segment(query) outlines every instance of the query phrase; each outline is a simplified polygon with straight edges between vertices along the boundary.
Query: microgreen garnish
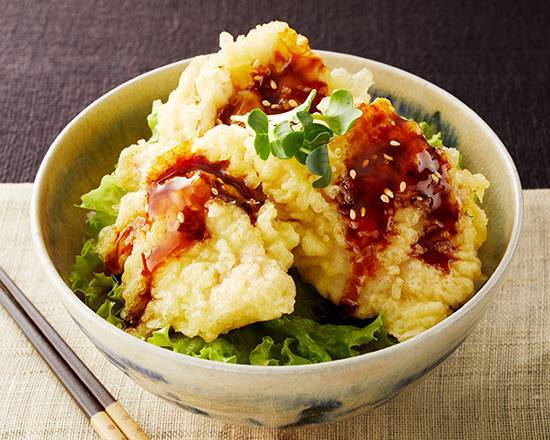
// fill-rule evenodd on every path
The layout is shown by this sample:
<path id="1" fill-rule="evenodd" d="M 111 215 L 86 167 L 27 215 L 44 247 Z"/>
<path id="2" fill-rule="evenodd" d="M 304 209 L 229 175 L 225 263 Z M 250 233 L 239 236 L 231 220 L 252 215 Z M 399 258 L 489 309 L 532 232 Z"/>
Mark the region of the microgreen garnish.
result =
<path id="1" fill-rule="evenodd" d="M 248 124 L 256 133 L 254 144 L 256 152 L 261 159 L 265 160 L 269 157 L 270 151 L 270 145 L 268 133 L 268 119 L 265 113 L 258 109 L 254 109 L 250 114 L 248 118 Z"/>
<path id="2" fill-rule="evenodd" d="M 361 115 L 361 111 L 354 107 L 353 102 L 353 97 L 350 92 L 340 89 L 335 91 L 330 95 L 328 106 L 324 114 L 318 115 L 314 115 L 314 119 L 325 121 L 332 131 L 338 135 L 344 135 L 351 126 Z"/>
<path id="3" fill-rule="evenodd" d="M 316 89 L 311 91 L 305 102 L 288 112 L 274 115 L 266 115 L 261 109 L 255 109 L 246 116 L 233 116 L 232 120 L 246 123 L 255 133 L 254 145 L 257 155 L 265 161 L 271 154 L 280 159 L 289 159 L 294 158 L 306 166 L 311 173 L 320 177 L 312 183 L 315 188 L 320 188 L 329 186 L 332 176 L 327 145 L 335 135 L 344 135 L 353 125 L 362 113 L 353 103 L 353 96 L 346 90 L 340 89 L 334 91 L 330 96 L 326 110 L 321 113 L 310 113 L 310 108 L 316 93 Z"/>

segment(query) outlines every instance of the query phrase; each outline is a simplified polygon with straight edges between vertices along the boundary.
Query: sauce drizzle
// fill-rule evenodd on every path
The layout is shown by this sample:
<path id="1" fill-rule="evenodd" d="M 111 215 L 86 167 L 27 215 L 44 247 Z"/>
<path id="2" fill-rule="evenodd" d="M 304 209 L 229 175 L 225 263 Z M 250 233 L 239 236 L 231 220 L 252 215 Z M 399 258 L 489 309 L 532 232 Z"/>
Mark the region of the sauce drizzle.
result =
<path id="1" fill-rule="evenodd" d="M 218 116 L 221 122 L 227 125 L 231 123 L 230 116 L 235 115 L 243 115 L 256 108 L 260 108 L 267 114 L 276 114 L 288 111 L 304 102 L 312 89 L 316 89 L 317 93 L 311 107 L 311 111 L 315 111 L 320 100 L 328 94 L 328 85 L 320 79 L 325 67 L 320 57 L 313 55 L 306 56 L 292 53 L 288 59 L 284 58 L 278 51 L 275 57 L 274 67 L 265 67 L 261 66 L 252 72 L 253 83 L 249 88 L 237 91 L 230 99 L 228 104 L 219 111 Z"/>
<path id="2" fill-rule="evenodd" d="M 229 175 L 227 171 L 228 161 L 211 162 L 203 156 L 195 155 L 190 157 L 179 157 L 176 162 L 147 186 L 147 211 L 146 218 L 140 217 L 118 234 L 116 246 L 108 258 L 108 270 L 114 274 L 122 273 L 124 263 L 132 251 L 135 235 L 138 230 L 147 231 L 152 227 L 153 221 L 164 220 L 166 226 L 161 238 L 148 255 L 142 254 L 143 268 L 142 272 L 146 286 L 135 302 L 137 304 L 126 318 L 133 326 L 138 323 L 151 297 L 151 288 L 153 273 L 170 256 L 210 237 L 206 225 L 206 218 L 208 211 L 207 201 L 215 199 L 234 204 L 245 211 L 254 225 L 257 214 L 266 198 L 261 188 L 251 189 L 241 180 Z"/>
<path id="3" fill-rule="evenodd" d="M 249 216 L 253 225 L 256 220 L 256 215 L 266 197 L 260 188 L 255 190 L 249 189 L 244 182 L 229 175 L 226 170 L 229 161 L 210 162 L 203 156 L 179 157 L 174 164 L 153 182 L 148 187 L 148 210 L 147 215 L 149 220 L 163 217 L 167 219 L 167 228 L 165 237 L 152 251 L 146 260 L 148 270 L 152 272 L 170 255 L 175 251 L 185 249 L 197 242 L 202 241 L 209 237 L 206 227 L 207 202 L 212 199 L 218 199 L 228 203 L 232 203 L 242 208 Z"/>
<path id="4" fill-rule="evenodd" d="M 114 248 L 107 256 L 105 261 L 105 265 L 108 272 L 113 275 L 118 275 L 122 274 L 125 262 L 132 252 L 136 233 L 144 227 L 146 223 L 145 219 L 142 217 L 138 217 L 125 229 L 119 232 L 117 236 Z"/>
<path id="5" fill-rule="evenodd" d="M 445 272 L 449 272 L 449 265 L 453 258 L 453 249 L 450 240 L 455 233 L 459 212 L 458 206 L 451 194 L 447 171 L 450 165 L 442 154 L 427 143 L 418 124 L 401 118 L 386 100 L 378 100 L 369 105 L 361 105 L 363 115 L 346 136 L 346 163 L 348 174 L 337 181 L 340 190 L 337 199 L 340 213 L 346 218 L 346 238 L 353 257 L 352 274 L 340 303 L 352 311 L 357 305 L 359 291 L 366 276 L 373 276 L 378 269 L 377 253 L 386 247 L 392 234 L 392 220 L 397 209 L 410 206 L 422 209 L 426 217 L 426 225 L 418 241 L 413 247 L 413 255 Z"/>

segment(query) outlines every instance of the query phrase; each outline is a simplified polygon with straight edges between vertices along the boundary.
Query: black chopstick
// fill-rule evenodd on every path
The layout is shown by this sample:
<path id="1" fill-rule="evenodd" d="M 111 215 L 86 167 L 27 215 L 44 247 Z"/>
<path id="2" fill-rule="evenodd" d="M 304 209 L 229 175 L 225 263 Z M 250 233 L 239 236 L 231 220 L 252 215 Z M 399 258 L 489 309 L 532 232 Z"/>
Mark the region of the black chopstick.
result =
<path id="1" fill-rule="evenodd" d="M 22 331 L 58 378 L 86 416 L 100 437 L 106 439 L 126 439 L 107 415 L 102 406 L 91 392 L 84 385 L 70 367 L 63 360 L 58 353 L 36 326 L 30 321 L 25 313 L 17 304 L 8 292 L 4 285 L 0 283 L 0 302 L 16 322 Z"/>
<path id="2" fill-rule="evenodd" d="M 79 390 L 79 395 L 86 395 L 93 398 L 82 402 L 87 404 L 86 410 L 80 406 L 90 418 L 89 411 L 94 411 L 99 408 L 102 414 L 95 419 L 104 419 L 103 415 L 113 420 L 129 440 L 143 440 L 148 438 L 140 427 L 93 374 L 29 300 L 26 296 L 9 277 L 4 270 L 0 267 L 0 286 L 3 292 L 0 296 L 3 304 L 21 328 L 23 324 L 30 333 L 24 332 L 69 391 L 74 398 L 73 390 Z M 57 367 L 61 364 L 65 367 L 61 377 L 50 363 L 51 358 Z M 40 347 L 49 347 L 42 351 L 34 344 L 35 340 L 40 342 Z M 64 383 L 65 377 L 70 377 L 74 380 L 70 383 Z M 65 376 L 65 370 L 71 371 L 71 376 Z M 68 389 L 72 385 L 77 388 Z M 81 405 L 78 399 L 77 404 Z"/>

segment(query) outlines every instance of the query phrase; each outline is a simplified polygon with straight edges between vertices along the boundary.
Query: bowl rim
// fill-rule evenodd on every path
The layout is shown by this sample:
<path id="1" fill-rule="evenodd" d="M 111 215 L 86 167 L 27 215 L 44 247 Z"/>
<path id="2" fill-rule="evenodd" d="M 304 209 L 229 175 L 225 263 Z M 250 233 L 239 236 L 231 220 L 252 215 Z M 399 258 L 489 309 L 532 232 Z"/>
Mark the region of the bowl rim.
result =
<path id="1" fill-rule="evenodd" d="M 84 304 L 67 285 L 55 267 L 47 251 L 39 217 L 39 203 L 45 191 L 47 173 L 52 157 L 61 144 L 65 135 L 90 112 L 121 90 L 161 71 L 181 67 L 185 68 L 195 57 L 188 58 L 161 66 L 137 76 L 115 87 L 92 102 L 74 117 L 55 138 L 42 161 L 34 181 L 30 211 L 32 240 L 41 265 L 63 305 L 67 309 L 65 302 L 61 296 L 79 311 L 92 319 L 94 323 L 115 337 L 121 336 L 127 344 L 150 351 L 148 356 L 161 357 L 180 363 L 187 363 L 193 366 L 235 374 L 247 373 L 252 374 L 301 375 L 335 369 L 352 367 L 365 362 L 381 361 L 401 351 L 410 349 L 450 327 L 477 306 L 483 298 L 499 281 L 509 265 L 515 252 L 520 237 L 523 218 L 523 197 L 521 183 L 517 169 L 508 151 L 498 136 L 481 117 L 468 106 L 456 97 L 442 88 L 407 71 L 378 61 L 354 55 L 324 50 L 315 50 L 318 54 L 331 57 L 352 59 L 368 67 L 374 66 L 381 71 L 391 72 L 406 77 L 441 95 L 446 100 L 463 109 L 482 129 L 488 133 L 504 158 L 507 167 L 513 178 L 513 195 L 517 208 L 514 214 L 512 232 L 504 254 L 493 273 L 481 288 L 458 310 L 434 326 L 407 340 L 387 348 L 353 357 L 312 364 L 289 366 L 266 366 L 224 363 L 194 357 L 174 352 L 140 340 L 104 320 Z M 76 321 L 71 312 L 67 310 L 70 316 Z"/>

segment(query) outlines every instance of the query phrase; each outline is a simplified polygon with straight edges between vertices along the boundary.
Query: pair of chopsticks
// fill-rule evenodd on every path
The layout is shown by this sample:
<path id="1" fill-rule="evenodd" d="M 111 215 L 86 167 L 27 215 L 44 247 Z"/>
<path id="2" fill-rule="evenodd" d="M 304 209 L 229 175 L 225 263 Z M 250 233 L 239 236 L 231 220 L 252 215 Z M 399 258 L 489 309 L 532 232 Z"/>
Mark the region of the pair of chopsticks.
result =
<path id="1" fill-rule="evenodd" d="M 115 399 L 53 328 L 44 317 L 33 305 L 26 296 L 9 277 L 4 270 L 0 267 L 0 302 L 15 321 L 28 339 L 58 378 L 89 420 L 95 431 L 105 440 L 147 440 L 148 438 L 137 423 Z"/>

